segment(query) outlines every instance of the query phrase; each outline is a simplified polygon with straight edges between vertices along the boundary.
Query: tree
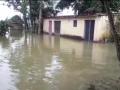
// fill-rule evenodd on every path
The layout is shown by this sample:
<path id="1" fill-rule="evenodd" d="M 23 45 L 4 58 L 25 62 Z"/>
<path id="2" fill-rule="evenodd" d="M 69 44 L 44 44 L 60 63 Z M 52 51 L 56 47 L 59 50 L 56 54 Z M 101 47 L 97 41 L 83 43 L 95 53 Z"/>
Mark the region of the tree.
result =
<path id="1" fill-rule="evenodd" d="M 93 13 L 91 14 L 100 13 L 106 13 L 106 10 L 102 2 L 100 1 L 102 0 L 60 0 L 60 1 L 57 6 L 56 8 L 63 9 L 70 6 L 73 7 L 74 11 L 78 12 L 77 15 L 84 14 L 88 14 L 86 13 L 90 14 Z M 111 11 L 118 12 L 120 4 L 120 0 L 108 0 L 110 1 L 110 5 Z M 103 0 L 105 1 L 107 0 Z"/>
<path id="2" fill-rule="evenodd" d="M 30 14 L 29 14 L 32 28 L 32 32 L 37 32 L 36 29 L 37 25 L 36 20 L 38 20 L 39 14 L 39 0 L 29 0 L 29 10 Z"/>
<path id="3" fill-rule="evenodd" d="M 117 2 L 110 0 L 112 1 L 106 0 L 100 0 L 102 4 L 106 10 L 106 12 L 108 15 L 109 20 L 111 28 L 111 33 L 114 39 L 116 47 L 118 60 L 120 61 L 120 37 L 116 30 L 114 22 L 114 20 L 111 7 L 110 6 L 111 4 L 115 4 L 116 6 L 112 8 L 114 9 L 112 10 L 119 11 L 119 9 L 120 5 L 119 7 L 120 3 L 120 0 L 116 0 Z M 119 5 L 117 6 L 116 4 L 118 3 Z"/>
<path id="4" fill-rule="evenodd" d="M 64 8 L 69 7 L 67 6 L 72 6 L 74 8 L 75 12 L 78 12 L 77 15 L 84 14 L 91 14 L 102 13 L 106 13 L 108 16 L 109 21 L 111 29 L 110 30 L 115 42 L 117 53 L 118 60 L 120 61 L 120 37 L 117 32 L 115 26 L 114 21 L 113 12 L 119 12 L 120 8 L 120 0 L 60 0 L 60 1 L 57 6 L 57 8 L 63 9 Z"/>
<path id="5" fill-rule="evenodd" d="M 28 29 L 27 17 L 28 18 L 29 16 L 32 28 L 32 30 L 31 28 L 32 32 L 36 33 L 40 33 L 42 31 L 42 27 L 43 23 L 42 25 L 43 21 L 43 18 L 47 16 L 54 16 L 56 15 L 58 11 L 53 9 L 54 4 L 53 0 L 5 0 L 10 4 L 8 5 L 12 5 L 16 11 L 17 10 L 20 11 L 23 15 L 24 22 L 25 24 L 25 28 Z"/>
<path id="6" fill-rule="evenodd" d="M 25 27 L 26 31 L 28 29 L 27 16 L 28 10 L 27 12 L 28 0 L 5 0 L 8 2 L 8 6 L 12 6 L 11 5 L 15 8 L 14 9 L 22 13 L 23 15 L 23 16 Z"/>
<path id="7" fill-rule="evenodd" d="M 55 16 L 56 15 L 58 11 L 56 10 L 54 10 L 53 5 L 54 7 L 53 3 L 54 4 L 53 0 L 29 0 L 30 12 L 31 24 L 33 28 L 33 32 L 40 33 L 42 32 L 43 20 L 44 17 L 53 16 Z"/>

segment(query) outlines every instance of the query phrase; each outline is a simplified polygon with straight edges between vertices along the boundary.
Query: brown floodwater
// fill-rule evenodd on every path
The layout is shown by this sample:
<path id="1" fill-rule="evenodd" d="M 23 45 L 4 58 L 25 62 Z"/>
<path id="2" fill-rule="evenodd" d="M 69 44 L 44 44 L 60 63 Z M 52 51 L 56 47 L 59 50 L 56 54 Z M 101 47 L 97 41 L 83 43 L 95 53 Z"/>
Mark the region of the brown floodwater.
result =
<path id="1" fill-rule="evenodd" d="M 115 78 L 120 76 L 120 68 L 118 60 L 117 60 L 115 48 L 114 44 L 109 43 L 109 44 L 90 43 L 86 42 L 73 40 L 65 38 L 46 35 L 41 35 L 28 34 L 24 35 L 20 35 L 3 37 L 0 38 L 0 90 L 83 90 L 88 86 L 91 81 L 104 77 Z"/>

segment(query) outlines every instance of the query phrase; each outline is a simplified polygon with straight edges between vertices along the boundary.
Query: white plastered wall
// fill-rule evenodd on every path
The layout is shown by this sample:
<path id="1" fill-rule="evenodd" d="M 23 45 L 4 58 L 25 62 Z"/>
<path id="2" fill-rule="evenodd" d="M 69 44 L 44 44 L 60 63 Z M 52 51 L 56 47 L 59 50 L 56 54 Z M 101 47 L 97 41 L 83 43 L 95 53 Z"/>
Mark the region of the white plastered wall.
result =
<path id="1" fill-rule="evenodd" d="M 109 32 L 109 25 L 107 16 L 102 16 L 97 18 L 96 19 L 95 24 L 94 37 L 94 41 L 99 41 L 102 37 L 104 33 Z"/>
<path id="2" fill-rule="evenodd" d="M 98 16 L 100 17 L 92 18 L 87 17 L 89 18 L 78 18 L 64 19 L 44 19 L 44 23 L 43 30 L 45 32 L 49 32 L 49 21 L 52 21 L 52 33 L 54 33 L 54 21 L 61 21 L 61 25 L 60 34 L 63 35 L 78 36 L 82 37 L 83 38 L 84 38 L 85 26 L 85 20 L 95 20 L 94 35 L 94 41 L 99 41 L 102 37 L 102 36 L 107 30 L 109 33 L 109 27 L 108 20 L 107 16 Z M 77 20 L 77 27 L 73 27 L 73 21 L 76 20 Z"/>

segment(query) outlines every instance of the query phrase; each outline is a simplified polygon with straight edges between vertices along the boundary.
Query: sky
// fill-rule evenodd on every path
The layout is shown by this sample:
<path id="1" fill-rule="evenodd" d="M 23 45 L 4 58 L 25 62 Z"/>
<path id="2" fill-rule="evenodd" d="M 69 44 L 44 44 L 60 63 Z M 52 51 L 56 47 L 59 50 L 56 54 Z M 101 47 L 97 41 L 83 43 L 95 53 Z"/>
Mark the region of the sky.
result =
<path id="1" fill-rule="evenodd" d="M 0 20 L 3 20 L 8 19 L 15 15 L 20 15 L 21 17 L 21 13 L 19 12 L 14 10 L 13 7 L 9 8 L 8 6 L 4 5 L 3 6 L 4 1 L 0 1 Z M 65 9 L 61 12 L 57 15 L 59 16 L 68 15 L 73 15 L 74 13 L 72 9 L 73 8 L 68 8 L 70 9 Z"/>
<path id="2" fill-rule="evenodd" d="M 20 13 L 16 11 L 14 11 L 14 10 L 9 8 L 6 6 L 1 6 L 0 4 L 0 20 L 4 20 L 8 18 L 8 19 L 15 15 L 20 15 Z"/>
<path id="3" fill-rule="evenodd" d="M 72 8 L 70 6 L 68 10 L 67 8 L 62 11 L 63 12 L 58 13 L 58 16 L 62 16 L 65 15 L 63 16 L 70 15 L 74 15 L 74 12 Z"/>
<path id="4" fill-rule="evenodd" d="M 63 12 L 58 13 L 58 16 L 69 15 L 74 15 L 74 12 L 70 6 L 69 9 L 67 8 L 62 11 Z M 60 0 L 53 0 L 54 2 L 54 9 L 55 7 Z"/>
<path id="5" fill-rule="evenodd" d="M 9 8 L 8 6 L 4 5 L 3 6 L 4 1 L 0 1 L 0 20 L 3 20 L 8 19 L 15 15 L 21 15 L 21 13 L 14 10 L 13 7 Z"/>

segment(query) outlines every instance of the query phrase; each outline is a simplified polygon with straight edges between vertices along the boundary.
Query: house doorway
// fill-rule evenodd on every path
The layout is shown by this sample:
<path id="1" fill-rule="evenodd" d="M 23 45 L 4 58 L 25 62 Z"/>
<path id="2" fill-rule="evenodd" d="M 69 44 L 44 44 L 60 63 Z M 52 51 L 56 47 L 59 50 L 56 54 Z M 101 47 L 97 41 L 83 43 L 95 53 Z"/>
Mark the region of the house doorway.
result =
<path id="1" fill-rule="evenodd" d="M 49 33 L 51 36 L 52 32 L 52 21 L 49 21 Z"/>
<path id="2" fill-rule="evenodd" d="M 85 33 L 84 37 L 85 35 L 85 40 L 88 41 L 93 41 L 94 37 L 94 32 L 95 20 L 85 20 Z"/>
<path id="3" fill-rule="evenodd" d="M 61 21 L 54 21 L 54 27 L 55 35 L 60 35 L 61 23 Z"/>

